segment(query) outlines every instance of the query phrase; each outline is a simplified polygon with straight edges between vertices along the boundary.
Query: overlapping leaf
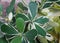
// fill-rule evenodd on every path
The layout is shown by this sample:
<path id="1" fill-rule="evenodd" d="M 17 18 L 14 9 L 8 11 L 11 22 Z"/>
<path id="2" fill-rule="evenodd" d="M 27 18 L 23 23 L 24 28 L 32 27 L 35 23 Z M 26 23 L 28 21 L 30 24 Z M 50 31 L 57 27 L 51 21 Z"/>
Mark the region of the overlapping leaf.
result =
<path id="1" fill-rule="evenodd" d="M 30 15 L 31 13 L 32 19 L 36 16 L 38 7 L 38 4 L 35 2 L 30 2 L 29 5 Z"/>
<path id="2" fill-rule="evenodd" d="M 22 43 L 22 37 L 18 36 L 13 39 L 12 40 L 10 43 Z"/>
<path id="3" fill-rule="evenodd" d="M 41 17 L 37 19 L 34 21 L 41 24 L 44 24 L 48 22 L 50 20 L 47 18 Z"/>
<path id="4" fill-rule="evenodd" d="M 53 3 L 45 3 L 43 7 L 44 8 L 50 7 L 52 4 Z"/>
<path id="5" fill-rule="evenodd" d="M 39 26 L 35 24 L 36 29 L 39 35 L 40 34 L 42 36 L 46 36 L 46 31 L 45 33 L 44 29 Z"/>
<path id="6" fill-rule="evenodd" d="M 16 19 L 19 18 L 19 17 L 24 19 L 25 22 L 26 20 L 27 22 L 28 18 L 26 15 L 22 14 L 17 14 L 16 17 Z"/>
<path id="7" fill-rule="evenodd" d="M 26 31 L 26 35 L 25 33 L 26 37 L 31 43 L 34 42 L 35 36 L 37 36 L 37 31 L 34 29 L 31 30 L 27 32 Z"/>
<path id="8" fill-rule="evenodd" d="M 24 28 L 24 24 L 25 24 L 24 20 L 21 18 L 17 18 L 16 21 L 16 25 L 19 32 L 23 32 Z"/>
<path id="9" fill-rule="evenodd" d="M 24 6 L 23 3 L 19 2 L 21 3 L 18 3 L 18 6 L 23 10 L 28 10 L 27 7 Z"/>
<path id="10" fill-rule="evenodd" d="M 6 11 L 8 15 L 12 10 L 13 10 L 15 2 L 15 0 L 12 0 L 10 4 L 7 8 Z"/>
<path id="11" fill-rule="evenodd" d="M 1 27 L 1 31 L 7 34 L 17 34 L 19 33 L 15 30 L 16 29 L 11 26 L 3 24 Z"/>

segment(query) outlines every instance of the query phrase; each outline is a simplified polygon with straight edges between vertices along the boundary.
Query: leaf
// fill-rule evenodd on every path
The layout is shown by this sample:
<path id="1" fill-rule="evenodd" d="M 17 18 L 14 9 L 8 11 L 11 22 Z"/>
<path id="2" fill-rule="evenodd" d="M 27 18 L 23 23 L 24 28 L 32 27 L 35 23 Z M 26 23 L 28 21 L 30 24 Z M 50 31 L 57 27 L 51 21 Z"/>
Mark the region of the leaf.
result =
<path id="1" fill-rule="evenodd" d="M 40 7 L 42 8 L 45 3 L 47 0 L 41 0 L 41 4 Z"/>
<path id="2" fill-rule="evenodd" d="M 25 24 L 24 20 L 21 18 L 17 18 L 16 21 L 16 25 L 19 32 L 23 32 L 24 28 L 24 24 Z"/>
<path id="3" fill-rule="evenodd" d="M 10 43 L 22 43 L 22 39 L 21 41 L 22 37 L 18 36 L 13 39 L 12 40 Z"/>
<path id="4" fill-rule="evenodd" d="M 55 11 L 60 11 L 60 5 L 56 3 L 53 3 L 53 4 L 51 8 Z"/>
<path id="5" fill-rule="evenodd" d="M 29 4 L 29 8 L 32 18 L 32 19 L 36 16 L 38 8 L 38 4 L 35 2 L 30 2 Z"/>
<path id="6" fill-rule="evenodd" d="M 40 34 L 42 36 L 46 36 L 46 31 L 45 33 L 44 29 L 39 26 L 35 24 L 36 29 L 39 35 Z"/>
<path id="7" fill-rule="evenodd" d="M 52 4 L 53 3 L 45 3 L 43 7 L 44 8 L 50 7 Z"/>
<path id="8" fill-rule="evenodd" d="M 39 18 L 38 18 L 34 21 L 41 24 L 44 24 L 48 22 L 50 20 L 47 18 L 41 17 Z"/>
<path id="9" fill-rule="evenodd" d="M 34 40 L 34 39 L 37 35 L 37 31 L 34 29 L 31 30 L 25 33 L 26 38 L 32 43 Z"/>
<path id="10" fill-rule="evenodd" d="M 12 13 L 13 7 L 14 9 L 15 0 L 12 0 L 9 6 L 8 6 L 6 10 L 6 11 L 8 15 L 11 11 Z"/>
<path id="11" fill-rule="evenodd" d="M 21 2 L 17 4 L 19 5 L 18 6 L 23 10 L 28 10 L 27 7 L 25 7 Z"/>
<path id="12" fill-rule="evenodd" d="M 7 42 L 4 38 L 0 38 L 0 43 L 7 43 Z"/>
<path id="13" fill-rule="evenodd" d="M 14 27 L 7 25 L 3 24 L 1 27 L 1 31 L 7 34 L 18 34 L 18 33 L 15 29 Z"/>
<path id="14" fill-rule="evenodd" d="M 27 16 L 23 14 L 17 14 L 16 17 L 16 19 L 19 18 L 19 17 L 24 19 L 24 21 L 28 21 L 29 20 Z"/>

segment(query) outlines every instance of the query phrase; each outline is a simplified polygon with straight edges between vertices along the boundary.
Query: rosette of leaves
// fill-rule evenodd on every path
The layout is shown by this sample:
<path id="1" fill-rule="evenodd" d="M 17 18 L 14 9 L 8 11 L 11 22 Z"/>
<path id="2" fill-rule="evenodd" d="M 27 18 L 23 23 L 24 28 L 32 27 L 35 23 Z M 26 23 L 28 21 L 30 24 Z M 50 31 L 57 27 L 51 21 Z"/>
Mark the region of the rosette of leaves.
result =
<path id="1" fill-rule="evenodd" d="M 37 35 L 40 35 L 44 37 L 46 36 L 46 31 L 44 30 L 44 28 L 40 27 L 40 24 L 43 25 L 48 22 L 49 20 L 48 18 L 44 17 L 43 16 L 41 17 L 41 16 L 40 17 L 37 17 L 37 12 L 39 12 L 37 11 L 38 10 L 38 3 L 35 2 L 31 2 L 29 3 L 28 10 L 29 10 L 29 14 L 16 14 L 15 18 L 16 18 L 16 25 L 19 31 L 20 31 L 21 26 L 18 25 L 23 25 L 19 23 L 20 21 L 19 18 L 23 18 L 24 21 L 25 21 L 25 27 L 23 33 L 25 34 L 25 37 L 28 40 L 28 42 L 30 42 L 30 43 L 36 43 L 35 41 L 36 41 L 36 37 L 37 37 Z M 18 23 L 18 24 L 17 23 Z M 22 27 L 23 27 L 23 26 Z"/>
<path id="2" fill-rule="evenodd" d="M 27 14 L 16 14 L 15 19 L 16 19 L 15 26 L 12 26 L 10 23 L 6 24 L 4 22 L 1 26 L 1 31 L 4 33 L 5 39 L 6 40 L 1 39 L 3 42 L 0 43 L 4 43 L 5 40 L 8 41 L 5 43 L 28 43 L 28 42 L 32 43 L 36 43 L 36 38 L 39 34 L 40 35 L 44 37 L 46 36 L 46 30 L 45 32 L 44 28 L 42 28 L 39 24 L 43 25 L 49 21 L 49 19 L 42 16 L 43 17 L 39 16 L 41 17 L 37 17 L 38 7 L 38 3 L 34 2 L 30 2 L 28 7 L 29 13 L 30 14 L 25 15 Z M 14 6 L 15 0 L 12 0 L 11 5 L 10 3 L 10 7 L 9 5 L 6 11 L 7 11 L 7 13 L 8 15 L 10 11 L 11 12 L 13 10 Z"/>

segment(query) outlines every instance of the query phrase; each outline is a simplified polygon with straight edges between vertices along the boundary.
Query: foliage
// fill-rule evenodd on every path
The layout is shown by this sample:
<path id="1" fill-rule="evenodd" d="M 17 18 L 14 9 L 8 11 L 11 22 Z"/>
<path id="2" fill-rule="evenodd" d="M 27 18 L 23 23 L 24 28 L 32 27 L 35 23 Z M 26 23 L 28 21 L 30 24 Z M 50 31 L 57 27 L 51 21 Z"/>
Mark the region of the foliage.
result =
<path id="1" fill-rule="evenodd" d="M 6 18 L 4 18 L 5 22 L 0 21 L 0 32 L 1 32 L 0 36 L 3 36 L 1 37 L 0 38 L 0 43 L 57 43 L 55 42 L 60 43 L 60 28 L 59 30 L 60 26 L 60 13 L 59 15 L 60 7 L 60 1 L 58 0 L 42 0 L 41 2 L 33 1 L 29 1 L 31 2 L 27 5 L 29 6 L 25 6 L 23 3 L 19 2 L 21 3 L 18 3 L 16 10 L 14 10 L 15 0 L 12 0 L 10 4 L 7 8 L 6 10 L 7 14 Z M 3 7 L 0 5 L 0 12 L 2 12 Z M 13 17 L 10 17 L 11 16 Z"/>

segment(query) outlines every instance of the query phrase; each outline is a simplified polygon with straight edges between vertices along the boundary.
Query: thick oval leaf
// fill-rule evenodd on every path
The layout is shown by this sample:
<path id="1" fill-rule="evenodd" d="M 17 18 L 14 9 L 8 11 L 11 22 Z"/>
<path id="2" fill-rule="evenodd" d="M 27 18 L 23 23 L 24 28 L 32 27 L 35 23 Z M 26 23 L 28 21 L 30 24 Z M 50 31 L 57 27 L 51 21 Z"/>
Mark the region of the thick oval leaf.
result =
<path id="1" fill-rule="evenodd" d="M 47 18 L 41 17 L 39 18 L 38 18 L 34 21 L 41 24 L 44 24 L 48 22 L 50 20 Z"/>
<path id="2" fill-rule="evenodd" d="M 18 36 L 13 39 L 12 40 L 10 43 L 22 43 L 22 39 L 21 41 L 22 37 Z"/>
<path id="3" fill-rule="evenodd" d="M 19 17 L 24 19 L 24 21 L 25 21 L 29 20 L 27 16 L 23 14 L 17 14 L 16 17 L 16 19 L 19 18 Z"/>
<path id="4" fill-rule="evenodd" d="M 12 10 L 13 10 L 15 2 L 15 0 L 12 0 L 10 4 L 7 8 L 6 11 L 8 15 Z"/>
<path id="5" fill-rule="evenodd" d="M 24 23 L 25 23 L 23 19 L 21 18 L 17 18 L 16 21 L 16 25 L 19 32 L 23 32 L 24 28 Z"/>
<path id="6" fill-rule="evenodd" d="M 39 35 L 40 34 L 42 36 L 46 36 L 46 32 L 43 30 L 44 29 L 39 26 L 35 24 L 36 29 Z"/>
<path id="7" fill-rule="evenodd" d="M 26 31 L 26 35 L 25 33 L 27 39 L 32 43 L 34 40 L 35 36 L 37 36 L 37 31 L 34 29 L 31 30 L 27 32 Z"/>
<path id="8" fill-rule="evenodd" d="M 23 3 L 19 2 L 21 3 L 18 3 L 18 6 L 23 10 L 28 10 L 27 7 L 24 6 Z"/>
<path id="9" fill-rule="evenodd" d="M 18 33 L 15 29 L 14 27 L 7 25 L 3 24 L 1 27 L 1 31 L 7 34 L 13 34 L 11 35 L 15 34 L 19 34 Z"/>
<path id="10" fill-rule="evenodd" d="M 36 16 L 38 8 L 38 4 L 35 2 L 30 2 L 29 5 L 30 15 L 31 13 L 32 19 Z"/>
<path id="11" fill-rule="evenodd" d="M 44 8 L 50 7 L 52 4 L 53 3 L 45 3 L 43 7 Z"/>
<path id="12" fill-rule="evenodd" d="M 4 38 L 0 38 L 0 43 L 8 43 Z"/>

